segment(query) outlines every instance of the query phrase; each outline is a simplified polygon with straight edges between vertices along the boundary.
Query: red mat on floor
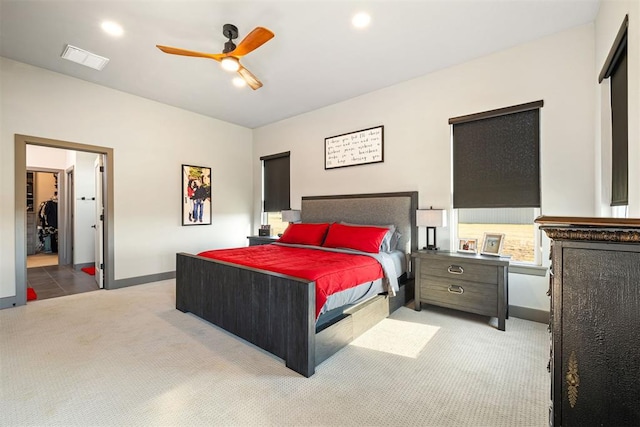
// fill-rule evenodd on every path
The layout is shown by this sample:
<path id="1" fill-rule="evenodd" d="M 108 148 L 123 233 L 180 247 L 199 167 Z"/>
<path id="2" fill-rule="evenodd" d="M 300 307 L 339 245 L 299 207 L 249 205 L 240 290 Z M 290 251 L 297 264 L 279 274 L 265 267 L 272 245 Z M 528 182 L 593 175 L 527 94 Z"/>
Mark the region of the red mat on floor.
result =
<path id="1" fill-rule="evenodd" d="M 95 266 L 90 266 L 92 267 L 87 267 L 81 268 L 82 271 L 90 275 L 95 275 Z"/>
<path id="2" fill-rule="evenodd" d="M 37 300 L 37 295 L 34 289 L 30 287 L 28 287 L 27 290 L 27 301 Z"/>

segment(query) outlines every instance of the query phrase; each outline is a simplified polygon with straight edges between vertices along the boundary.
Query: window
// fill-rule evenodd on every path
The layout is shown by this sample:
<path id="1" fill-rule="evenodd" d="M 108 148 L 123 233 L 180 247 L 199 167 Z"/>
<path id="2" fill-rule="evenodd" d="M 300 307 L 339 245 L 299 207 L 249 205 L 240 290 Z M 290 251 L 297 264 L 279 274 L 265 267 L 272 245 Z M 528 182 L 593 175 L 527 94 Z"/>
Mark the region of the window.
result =
<path id="1" fill-rule="evenodd" d="M 260 157 L 263 163 L 263 222 L 271 226 L 271 232 L 273 236 L 282 233 L 289 223 L 282 222 L 281 211 L 290 209 L 290 152 Z"/>
<path id="2" fill-rule="evenodd" d="M 289 223 L 287 222 L 283 222 L 281 212 L 265 212 L 266 218 L 266 224 L 269 224 L 271 227 L 271 235 L 275 236 L 283 234 Z"/>
<path id="3" fill-rule="evenodd" d="M 533 220 L 539 215 L 539 208 L 496 208 L 494 209 L 458 209 L 458 225 L 457 230 L 458 238 L 464 238 L 477 239 L 479 248 L 481 248 L 484 232 L 500 233 L 505 234 L 504 244 L 502 253 L 511 257 L 512 262 L 539 264 L 536 255 L 536 249 L 539 244 L 536 238 L 538 234 Z"/>
<path id="4" fill-rule="evenodd" d="M 539 245 L 539 233 L 533 219 L 540 214 L 539 141 L 539 111 L 543 104 L 542 100 L 531 103 L 450 119 L 449 123 L 453 125 L 452 139 L 453 161 L 453 191 L 454 207 L 457 211 L 457 238 L 476 238 L 481 248 L 484 232 L 505 233 L 503 255 L 511 255 L 511 261 L 530 264 L 540 264 Z"/>
<path id="5" fill-rule="evenodd" d="M 627 38 L 628 14 L 624 19 L 599 77 L 599 84 L 605 79 L 610 78 L 611 117 L 612 131 L 611 200 L 611 207 L 628 206 L 628 88 L 627 65 Z M 622 210 L 613 208 L 613 215 L 619 215 Z"/>

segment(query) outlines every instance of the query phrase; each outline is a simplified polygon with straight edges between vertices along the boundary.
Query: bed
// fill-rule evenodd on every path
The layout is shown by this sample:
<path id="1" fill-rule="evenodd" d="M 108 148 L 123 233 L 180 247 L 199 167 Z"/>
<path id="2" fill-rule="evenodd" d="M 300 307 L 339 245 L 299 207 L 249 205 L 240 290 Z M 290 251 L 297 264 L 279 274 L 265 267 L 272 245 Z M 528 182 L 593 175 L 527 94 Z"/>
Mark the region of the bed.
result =
<path id="1" fill-rule="evenodd" d="M 306 377 L 314 375 L 315 367 L 405 303 L 412 293 L 411 282 L 405 279 L 411 274 L 410 252 L 417 248 L 415 213 L 417 206 L 417 192 L 400 192 L 394 193 L 302 197 L 302 223 L 341 223 L 384 226 L 392 223 L 400 233 L 398 248 L 401 252 L 399 260 L 405 267 L 399 278 L 399 285 L 396 292 L 375 292 L 343 306 L 338 298 L 320 313 L 316 304 L 316 282 L 290 275 L 193 254 L 178 253 L 176 267 L 176 309 L 191 313 L 271 353 L 285 361 L 286 366 Z"/>

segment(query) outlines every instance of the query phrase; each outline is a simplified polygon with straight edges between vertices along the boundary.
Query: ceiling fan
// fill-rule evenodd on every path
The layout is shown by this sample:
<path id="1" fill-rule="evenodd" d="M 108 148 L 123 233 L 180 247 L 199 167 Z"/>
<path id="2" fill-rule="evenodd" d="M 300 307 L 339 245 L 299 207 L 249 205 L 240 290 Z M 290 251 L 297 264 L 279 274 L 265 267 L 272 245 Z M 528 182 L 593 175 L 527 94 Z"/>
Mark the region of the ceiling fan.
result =
<path id="1" fill-rule="evenodd" d="M 171 54 L 187 56 L 208 58 L 218 61 L 225 70 L 232 71 L 237 71 L 242 78 L 254 91 L 264 85 L 250 72 L 240 64 L 240 58 L 256 49 L 274 37 L 274 32 L 262 27 L 257 27 L 252 31 L 236 46 L 233 41 L 238 37 L 238 28 L 230 23 L 223 26 L 223 35 L 229 40 L 225 43 L 223 53 L 206 53 L 159 45 L 155 46 L 165 53 Z"/>

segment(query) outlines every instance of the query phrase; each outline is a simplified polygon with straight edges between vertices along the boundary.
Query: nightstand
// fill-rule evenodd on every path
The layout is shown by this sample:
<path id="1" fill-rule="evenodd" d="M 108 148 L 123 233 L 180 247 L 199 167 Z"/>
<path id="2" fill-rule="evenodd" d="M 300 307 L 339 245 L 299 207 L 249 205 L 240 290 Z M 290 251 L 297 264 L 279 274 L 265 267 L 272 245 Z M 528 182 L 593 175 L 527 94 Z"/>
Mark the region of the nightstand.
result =
<path id="1" fill-rule="evenodd" d="M 422 303 L 434 305 L 498 318 L 498 329 L 505 331 L 505 320 L 508 316 L 508 276 L 509 258 L 442 251 L 425 250 L 412 253 L 416 273 L 415 292 L 415 310 L 420 312 Z"/>
<path id="2" fill-rule="evenodd" d="M 280 238 L 276 236 L 257 236 L 253 235 L 255 236 L 247 236 L 247 237 L 249 241 L 249 246 L 261 245 L 268 244 L 275 242 Z"/>

